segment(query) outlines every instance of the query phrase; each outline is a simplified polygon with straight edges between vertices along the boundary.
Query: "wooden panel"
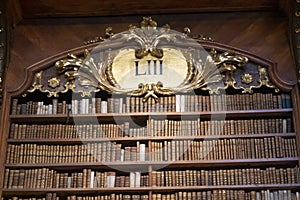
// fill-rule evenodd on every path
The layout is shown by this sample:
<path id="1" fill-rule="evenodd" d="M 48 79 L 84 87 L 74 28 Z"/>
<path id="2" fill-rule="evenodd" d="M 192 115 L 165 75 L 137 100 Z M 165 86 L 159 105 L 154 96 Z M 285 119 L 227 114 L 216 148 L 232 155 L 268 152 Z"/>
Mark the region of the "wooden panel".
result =
<path id="1" fill-rule="evenodd" d="M 300 47 L 299 49 L 300 37 L 299 35 L 300 31 L 300 14 L 299 16 L 300 10 L 300 2 L 296 1 L 295 0 L 292 4 L 291 8 L 290 27 L 291 45 L 292 45 L 293 55 L 298 72 L 298 83 L 300 87 Z"/>
<path id="2" fill-rule="evenodd" d="M 5 75 L 6 69 L 8 65 L 9 51 L 9 42 L 8 44 L 9 38 L 9 25 L 7 14 L 8 11 L 7 8 L 8 7 L 6 1 L 0 3 L 0 109 L 2 105 L 2 101 L 3 83 L 5 79 Z"/>
<path id="3" fill-rule="evenodd" d="M 288 19 L 275 12 L 234 12 L 230 13 L 216 13 L 194 14 L 160 15 L 153 15 L 152 18 L 157 21 L 159 26 L 169 23 L 172 29 L 182 31 L 184 27 L 189 26 L 192 31 L 192 35 L 202 34 L 213 38 L 217 42 L 226 44 L 251 52 L 278 64 L 278 68 L 276 72 L 283 81 L 289 84 L 295 84 L 296 80 L 296 75 L 290 50 L 288 36 Z M 41 60 L 72 48 L 83 45 L 84 41 L 92 39 L 98 36 L 104 36 L 104 31 L 107 26 L 112 26 L 115 33 L 122 31 L 128 30 L 128 25 L 133 24 L 137 25 L 142 20 L 142 16 L 117 16 L 113 17 L 104 17 L 86 18 L 70 19 L 26 20 L 12 30 L 12 38 L 11 59 L 9 69 L 7 76 L 7 87 L 11 89 L 19 87 L 22 83 L 25 76 L 23 69 Z"/>
<path id="4" fill-rule="evenodd" d="M 273 9 L 279 7 L 279 0 L 250 0 L 252 1 L 238 0 L 223 1 L 215 0 L 192 0 L 188 1 L 176 0 L 154 0 L 150 1 L 146 0 L 113 0 L 115 1 L 107 0 L 88 0 L 90 1 L 82 0 L 66 0 L 62 1 L 44 0 L 20 0 L 24 18 L 49 17 L 72 16 L 100 16 L 111 15 L 134 14 L 146 14 L 171 13 L 209 11 L 229 11 L 252 10 L 260 10 Z"/>

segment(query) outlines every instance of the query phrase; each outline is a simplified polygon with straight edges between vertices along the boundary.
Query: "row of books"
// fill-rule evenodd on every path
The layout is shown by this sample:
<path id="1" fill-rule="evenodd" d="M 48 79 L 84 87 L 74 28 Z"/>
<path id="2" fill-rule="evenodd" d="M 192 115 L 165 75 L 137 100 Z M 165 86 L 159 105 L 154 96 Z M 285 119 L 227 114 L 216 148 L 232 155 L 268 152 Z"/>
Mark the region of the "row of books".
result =
<path id="1" fill-rule="evenodd" d="M 139 127 L 130 127 L 130 122 L 125 122 L 121 124 L 83 124 L 79 125 L 57 124 L 49 124 L 45 125 L 39 124 L 18 124 L 12 123 L 10 129 L 10 134 L 9 138 L 14 139 L 31 139 L 42 138 L 46 139 L 73 138 L 107 138 L 130 137 L 144 137 L 149 136 L 147 132 L 147 126 Z"/>
<path id="2" fill-rule="evenodd" d="M 145 195 L 133 194 L 135 195 L 123 194 L 113 194 L 115 193 L 107 195 L 89 196 L 81 196 L 75 195 L 69 196 L 68 195 L 67 200 L 150 200 L 149 195 L 143 194 Z"/>
<path id="3" fill-rule="evenodd" d="M 152 200 L 300 200 L 300 192 L 294 192 L 290 190 L 264 190 L 256 191 L 234 190 L 229 190 L 219 190 L 203 191 L 187 192 L 187 191 L 171 193 L 154 193 L 150 196 Z M 113 194 L 92 196 L 71 195 L 67 196 L 66 200 L 148 200 L 150 199 L 148 194 L 140 195 L 136 194 L 132 195 L 126 194 L 119 194 L 111 193 Z M 2 198 L 2 200 L 60 200 L 56 193 L 47 193 L 44 198 L 38 198 L 34 197 L 30 198 L 21 198 L 16 196 L 9 198 Z"/>
<path id="4" fill-rule="evenodd" d="M 173 187 L 180 186 L 184 187 L 193 186 L 204 186 L 237 185 L 246 185 L 269 184 L 289 184 L 300 183 L 300 173 L 298 167 L 290 168 L 280 168 L 270 167 L 265 169 L 255 168 L 231 169 L 205 170 L 193 170 L 171 171 L 153 171 L 152 176 L 151 185 L 161 187 Z"/>
<path id="5" fill-rule="evenodd" d="M 300 200 L 300 192 L 294 192 L 290 190 L 269 190 L 253 191 L 237 190 L 233 190 L 227 189 L 229 190 L 217 190 L 207 191 L 187 192 L 185 191 L 181 192 L 177 192 L 170 194 L 161 193 L 157 193 L 153 194 L 151 199 L 154 200 L 163 200 L 161 199 L 168 200 Z"/>
<path id="6" fill-rule="evenodd" d="M 44 195 L 38 195 L 41 197 L 30 197 L 26 196 L 28 197 L 23 197 L 15 196 L 7 198 L 2 197 L 1 200 L 60 200 L 60 197 L 56 194 L 58 193 L 47 193 L 43 196 Z"/>
<path id="7" fill-rule="evenodd" d="M 7 150 L 6 163 L 20 163 L 64 163 L 87 162 L 115 162 L 138 161 L 142 162 L 148 159 L 148 147 L 146 147 L 146 144 L 137 141 L 135 146 L 124 146 L 120 143 L 112 142 L 90 143 L 79 145 L 39 145 L 30 143 L 17 145 L 12 144 L 8 144 Z"/>
<path id="8" fill-rule="evenodd" d="M 138 172 L 127 172 L 129 173 L 111 171 L 105 172 L 100 172 L 89 169 L 84 169 L 80 172 L 71 172 L 67 173 L 61 172 L 47 168 L 31 169 L 5 169 L 4 183 L 4 187 L 9 189 L 14 188 L 30 189 L 31 188 L 102 188 L 125 187 L 149 187 L 150 185 L 153 187 L 179 187 L 200 186 L 212 186 L 235 185 L 246 185 L 269 184 L 299 184 L 300 180 L 299 167 L 289 168 L 279 168 L 271 167 L 265 169 L 255 168 L 204 170 L 163 171 L 155 171 L 151 172 L 151 180 L 149 180 L 149 175 Z"/>
<path id="9" fill-rule="evenodd" d="M 219 120 L 203 121 L 199 119 L 197 120 L 180 120 L 182 121 L 174 120 L 160 120 L 150 119 L 148 125 L 150 126 L 151 136 L 195 136 L 216 135 L 214 136 L 223 135 L 234 135 L 253 134 L 276 133 L 284 133 L 292 131 L 292 123 L 290 118 L 285 119 L 279 118 L 275 118 L 271 119 L 260 119 L 238 120 Z"/>
<path id="10" fill-rule="evenodd" d="M 13 123 L 11 124 L 9 138 L 14 139 L 33 139 L 37 138 L 41 139 L 78 138 L 107 138 L 130 137 L 164 136 L 183 136 L 228 135 L 260 134 L 271 133 L 286 133 L 293 132 L 291 118 L 273 118 L 271 119 L 260 119 L 238 120 L 223 120 L 201 121 L 200 119 L 196 120 L 184 120 L 180 121 L 176 120 L 156 120 L 152 119 L 148 120 L 146 126 L 138 127 L 131 127 L 130 122 L 126 122 L 119 124 L 81 124 L 77 125 L 59 124 L 49 124 L 45 125 L 41 124 L 19 124 Z M 146 132 L 149 126 L 150 133 Z"/>
<path id="11" fill-rule="evenodd" d="M 143 98 L 139 97 L 109 98 L 105 100 L 100 98 L 73 99 L 68 102 L 64 100 L 60 102 L 56 99 L 52 99 L 52 102 L 47 104 L 42 101 L 37 102 L 33 101 L 29 101 L 25 103 L 19 103 L 18 99 L 13 99 L 12 105 L 11 114 L 16 115 L 23 114 L 21 115 L 32 114 L 65 114 L 69 113 L 76 114 L 114 113 L 150 112 L 189 112 L 212 111 L 237 110 L 246 110 L 269 109 L 291 108 L 291 99 L 289 94 L 271 94 L 255 93 L 253 94 L 219 95 L 204 96 L 196 95 L 184 95 L 166 96 L 160 97 L 158 103 L 152 98 L 143 103 Z"/>
<path id="12" fill-rule="evenodd" d="M 149 195 L 147 194 L 139 195 L 141 194 L 132 194 L 134 195 L 126 194 L 114 194 L 116 193 L 108 194 L 104 194 L 95 196 L 87 196 L 73 195 L 69 195 L 64 198 L 60 198 L 57 193 L 46 193 L 45 197 L 39 197 L 41 198 L 33 197 L 21 197 L 15 196 L 7 198 L 3 198 L 2 196 L 1 200 L 58 200 L 62 199 L 71 200 L 149 200 Z"/>
<path id="13" fill-rule="evenodd" d="M 150 157 L 152 161 L 166 161 L 189 160 L 219 160 L 248 159 L 271 158 L 293 157 L 297 157 L 296 143 L 295 138 L 289 138 L 274 137 L 270 138 L 242 139 L 230 139 L 208 140 L 201 141 L 183 140 L 168 140 L 160 142 L 151 142 L 151 148 Z"/>
<path id="14" fill-rule="evenodd" d="M 149 178 L 148 174 L 142 174 L 140 171 L 118 174 L 114 171 L 101 172 L 99 171 L 94 171 L 90 169 L 84 169 L 80 172 L 72 172 L 67 173 L 61 172 L 61 173 L 54 170 L 48 168 L 28 169 L 16 169 L 14 170 L 6 168 L 5 171 L 4 183 L 4 187 L 9 189 L 12 188 L 22 188 L 26 189 L 33 188 L 101 188 L 124 187 L 149 187 Z"/>
<path id="15" fill-rule="evenodd" d="M 240 159 L 275 158 L 290 157 L 298 157 L 295 138 L 270 137 L 264 138 L 232 139 L 212 139 L 200 141 L 196 140 L 179 140 L 151 141 L 150 148 L 145 144 L 137 141 L 135 146 L 126 146 L 123 144 L 115 142 L 108 142 L 90 143 L 79 145 L 40 145 L 32 143 L 22 144 L 8 144 L 7 150 L 6 163 L 61 163 L 84 162 L 113 162 L 136 161 L 144 161 L 149 159 L 155 161 L 197 160 Z"/>

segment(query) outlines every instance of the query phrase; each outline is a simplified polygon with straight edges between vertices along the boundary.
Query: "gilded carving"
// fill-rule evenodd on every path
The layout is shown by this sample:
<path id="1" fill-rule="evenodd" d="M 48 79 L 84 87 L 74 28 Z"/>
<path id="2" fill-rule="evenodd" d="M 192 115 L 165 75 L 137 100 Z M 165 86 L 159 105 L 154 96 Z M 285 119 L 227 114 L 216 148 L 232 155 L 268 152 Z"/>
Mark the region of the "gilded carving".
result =
<path id="1" fill-rule="evenodd" d="M 134 96 L 143 96 L 144 94 L 143 102 L 146 102 L 150 97 L 154 98 L 157 103 L 158 99 L 158 94 L 165 95 L 170 95 L 174 94 L 174 91 L 170 89 L 166 88 L 163 88 L 163 84 L 160 82 L 159 82 L 155 84 L 154 83 L 150 84 L 139 84 L 139 88 L 131 92 L 131 95 Z"/>
<path id="2" fill-rule="evenodd" d="M 279 89 L 272 84 L 269 79 L 268 75 L 267 68 L 263 67 L 259 65 L 257 68 L 258 68 L 259 78 L 257 82 L 260 84 L 256 85 L 252 85 L 248 88 L 243 88 L 244 90 L 244 92 L 253 93 L 253 89 L 258 88 L 262 88 L 260 87 L 265 86 L 269 88 L 275 89 L 275 92 L 279 92 Z"/>
<path id="3" fill-rule="evenodd" d="M 48 85 L 54 89 L 59 86 L 60 82 L 60 80 L 55 77 L 52 78 L 48 80 Z"/>
<path id="4" fill-rule="evenodd" d="M 260 85 L 262 85 L 266 86 L 270 88 L 275 88 L 275 86 L 271 84 L 271 83 L 268 76 L 267 69 L 261 66 L 258 66 L 259 73 L 260 79 Z"/>
<path id="5" fill-rule="evenodd" d="M 111 37 L 114 36 L 113 28 L 110 26 L 105 29 L 105 36 L 99 36 L 93 39 L 84 42 L 84 44 L 91 44 L 95 43 L 102 42 L 106 39 Z M 213 41 L 211 37 L 206 36 L 202 35 L 191 35 L 191 31 L 190 28 L 186 27 L 182 30 L 185 35 L 190 37 L 194 39 L 208 41 Z M 140 27 L 143 28 L 148 27 L 157 28 L 157 22 L 150 17 L 143 17 L 143 19 L 140 23 Z M 137 28 L 138 27 L 132 24 L 131 24 L 128 26 L 128 30 L 133 30 Z M 169 24 L 165 24 L 161 26 L 162 28 L 167 30 L 171 28 Z"/>
<path id="6" fill-rule="evenodd" d="M 37 90 L 40 90 L 42 87 L 43 86 L 41 82 L 42 76 L 43 71 L 39 71 L 41 72 L 35 73 L 34 80 L 34 81 L 30 89 L 28 89 L 28 92 L 32 93 L 33 92 Z M 23 95 L 26 96 L 26 94 Z"/>
<path id="7" fill-rule="evenodd" d="M 67 90 L 65 91 L 51 91 L 47 89 L 44 89 L 44 85 L 42 83 L 43 75 L 43 71 L 42 71 L 35 73 L 34 80 L 34 81 L 30 89 L 27 90 L 27 92 L 32 93 L 36 91 L 36 90 L 40 91 L 44 93 L 48 93 L 48 95 L 46 96 L 50 97 L 55 96 L 53 97 L 58 97 L 58 93 L 65 92 L 67 92 Z M 25 97 L 26 95 L 26 93 L 22 95 Z"/>
<path id="8" fill-rule="evenodd" d="M 58 96 L 58 93 L 64 93 L 71 90 L 84 96 L 91 96 L 92 93 L 102 90 L 115 94 L 125 94 L 135 96 L 143 96 L 143 100 L 146 101 L 150 98 L 157 100 L 159 95 L 169 95 L 180 93 L 189 92 L 198 89 L 213 93 L 217 93 L 230 87 L 240 90 L 244 93 L 252 93 L 254 88 L 259 88 L 264 86 L 278 90 L 275 86 L 270 83 L 266 67 L 250 65 L 248 58 L 231 51 L 222 52 L 215 49 L 204 50 L 194 39 L 188 37 L 191 29 L 185 28 L 184 33 L 180 33 L 170 30 L 168 25 L 161 29 L 157 28 L 157 23 L 150 18 L 144 18 L 141 24 L 141 29 L 131 25 L 129 31 L 118 34 L 114 34 L 111 27 L 106 29 L 106 36 L 110 38 L 103 40 L 99 48 L 94 51 L 85 50 L 83 54 L 79 55 L 68 54 L 67 58 L 57 61 L 55 64 L 57 76 L 48 80 L 48 87 L 53 88 L 61 87 L 53 91 L 45 87 L 41 84 L 42 72 L 36 73 L 34 82 L 28 92 L 39 90 L 43 92 L 48 92 L 48 96 Z M 251 67 L 251 73 L 245 73 L 244 67 Z M 63 81 L 57 77 L 64 77 Z M 121 48 L 115 48 L 122 44 Z M 126 73 L 131 73 L 127 77 Z"/>
<path id="9" fill-rule="evenodd" d="M 144 101 L 151 97 L 157 100 L 157 95 L 167 95 L 174 94 L 178 92 L 188 92 L 197 89 L 208 90 L 212 93 L 218 93 L 222 90 L 232 87 L 236 89 L 241 89 L 245 92 L 252 93 L 252 88 L 256 88 L 256 86 L 246 87 L 237 84 L 235 73 L 238 69 L 242 69 L 248 62 L 248 58 L 244 56 L 235 54 L 235 52 L 218 52 L 213 48 L 205 59 L 194 58 L 191 52 L 187 51 L 182 51 L 184 55 L 186 64 L 181 67 L 186 67 L 186 74 L 184 80 L 178 86 L 168 87 L 161 81 L 154 82 L 136 83 L 137 88 L 129 88 L 120 86 L 120 82 L 116 80 L 116 74 L 112 71 L 117 67 L 113 65 L 116 61 L 115 59 L 122 51 L 115 53 L 110 50 L 102 52 L 101 62 L 97 63 L 92 57 L 88 56 L 88 52 L 81 58 L 71 55 L 69 59 L 62 60 L 56 63 L 59 72 L 64 72 L 68 78 L 70 83 L 72 79 L 77 78 L 79 83 L 84 86 L 90 86 L 113 93 L 118 93 L 129 94 L 135 96 L 145 95 Z M 161 46 L 157 48 L 160 44 L 166 41 L 172 41 L 173 43 L 185 41 L 191 42 L 186 38 L 190 31 L 187 27 L 184 34 L 179 36 L 167 29 L 156 29 L 157 23 L 150 18 L 145 18 L 141 24 L 142 30 L 132 26 L 129 31 L 119 35 L 111 33 L 111 43 L 123 41 L 135 42 L 136 46 L 133 48 L 135 52 L 134 56 L 128 55 L 129 58 L 141 60 L 145 57 L 150 62 L 156 58 L 160 60 L 166 59 L 164 54 L 168 51 Z M 243 83 L 248 84 L 253 83 L 253 77 L 249 74 L 244 74 L 239 77 Z M 261 85 L 273 87 L 265 81 L 261 73 Z M 209 85 L 222 81 L 223 79 L 225 84 L 214 87 Z M 118 64 L 125 67 L 129 64 L 123 61 Z M 132 62 L 139 62 L 132 59 Z"/>
<path id="10" fill-rule="evenodd" d="M 246 57 L 236 55 L 232 52 L 220 54 L 215 53 L 211 55 L 206 53 L 206 58 L 202 60 L 205 51 L 198 47 L 193 49 L 189 46 L 193 45 L 196 46 L 196 42 L 192 39 L 188 38 L 186 34 L 180 34 L 167 28 L 160 29 L 156 27 L 157 24 L 150 18 L 145 18 L 141 25 L 142 28 L 132 28 L 128 31 L 120 34 L 113 34 L 109 40 L 103 42 L 108 46 L 117 43 L 129 43 L 127 49 L 115 50 L 108 49 L 95 53 L 100 58 L 95 58 L 92 52 L 86 52 L 82 58 L 73 55 L 69 55 L 70 58 L 59 61 L 55 64 L 59 73 L 65 73 L 70 84 L 75 77 L 80 85 L 89 87 L 90 86 L 116 94 L 144 95 L 144 101 L 151 97 L 157 100 L 157 95 L 167 95 L 174 94 L 178 92 L 186 92 L 203 87 L 211 83 L 222 81 L 222 76 L 219 72 L 224 73 L 230 78 L 237 67 L 240 67 L 248 61 Z M 119 80 L 116 82 L 116 74 L 112 70 L 120 66 L 125 69 L 118 73 L 124 73 L 124 70 L 128 72 L 132 66 L 136 68 L 135 76 L 151 75 L 149 82 L 136 82 L 134 87 L 123 87 Z M 181 81 L 171 87 L 165 87 L 166 79 L 173 79 L 176 73 L 173 74 L 170 68 L 176 72 L 176 68 L 184 69 L 185 73 L 177 73 L 178 74 L 185 74 Z M 163 67 L 165 72 L 169 70 L 168 76 L 164 77 L 164 80 L 160 79 L 156 80 L 158 76 L 163 74 Z M 134 50 L 134 54 L 125 56 L 119 56 L 132 49 Z M 139 67 L 143 68 L 142 72 L 139 71 Z M 171 53 L 171 57 L 165 57 Z M 122 60 L 117 62 L 116 60 Z M 168 63 L 170 61 L 176 61 Z"/>
<path id="11" fill-rule="evenodd" d="M 217 50 L 212 49 L 211 52 L 211 54 L 214 60 L 216 65 L 220 66 L 219 69 L 220 73 L 226 74 L 225 75 L 225 77 L 226 83 L 230 85 L 230 86 L 234 86 L 236 82 L 235 78 L 234 77 L 234 72 L 238 69 L 236 68 L 242 67 L 248 62 L 248 58 L 247 57 L 235 55 L 235 53 L 233 52 L 226 52 L 219 54 L 215 51 Z"/>
<path id="12" fill-rule="evenodd" d="M 247 84 L 249 84 L 253 82 L 253 76 L 251 74 L 247 73 L 246 73 L 242 75 L 241 80 L 242 78 L 242 83 Z"/>

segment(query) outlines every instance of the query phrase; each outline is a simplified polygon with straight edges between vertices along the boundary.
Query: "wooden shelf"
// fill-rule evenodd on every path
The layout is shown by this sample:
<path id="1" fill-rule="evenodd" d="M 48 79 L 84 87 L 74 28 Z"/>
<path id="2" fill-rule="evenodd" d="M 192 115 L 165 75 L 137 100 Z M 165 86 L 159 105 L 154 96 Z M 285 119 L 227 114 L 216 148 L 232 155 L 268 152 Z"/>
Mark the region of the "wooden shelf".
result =
<path id="1" fill-rule="evenodd" d="M 193 168 L 198 168 L 225 167 L 242 167 L 275 166 L 284 166 L 293 164 L 293 165 L 297 164 L 299 157 L 293 157 L 291 158 L 271 158 L 249 159 L 221 160 L 198 160 L 176 161 L 149 161 L 139 162 L 135 161 L 117 162 L 104 162 L 72 163 L 52 163 L 30 164 L 5 164 L 5 168 L 16 169 L 44 168 L 48 168 L 58 170 L 78 170 L 87 168 L 94 170 L 110 170 L 114 169 L 123 170 L 128 170 L 141 169 L 148 170 L 148 167 L 151 165 L 153 170 L 165 168 L 169 169 L 178 168 L 176 169 Z"/>
<path id="2" fill-rule="evenodd" d="M 105 138 L 73 138 L 67 139 L 69 138 L 63 139 L 65 138 L 51 139 L 8 139 L 7 141 L 8 143 L 21 144 L 27 143 L 42 144 L 78 144 L 90 143 L 105 142 L 122 142 L 149 141 L 153 141 L 176 140 L 193 140 L 216 139 L 232 139 L 255 138 L 278 137 L 295 137 L 297 133 L 265 133 L 263 134 L 253 134 L 231 135 L 218 135 L 196 136 L 169 136 L 137 137 L 133 137 Z"/>
<path id="3" fill-rule="evenodd" d="M 68 122 L 73 123 L 78 120 L 82 123 L 83 122 L 88 122 L 92 123 L 99 122 L 124 122 L 130 120 L 146 120 L 150 117 L 160 119 L 158 118 L 176 119 L 187 120 L 200 118 L 204 120 L 213 119 L 217 120 L 228 119 L 236 119 L 234 118 L 245 119 L 252 118 L 254 117 L 259 118 L 272 117 L 270 118 L 290 117 L 292 113 L 293 109 L 289 108 L 287 109 L 261 110 L 247 110 L 225 111 L 197 112 L 164 112 L 132 113 L 120 113 L 88 114 L 81 114 L 68 116 L 64 114 L 50 115 L 10 115 L 11 122 L 14 123 L 64 123 Z"/>
<path id="4" fill-rule="evenodd" d="M 116 193 L 129 194 L 148 194 L 148 192 L 152 189 L 149 187 L 141 187 L 137 188 L 131 187 L 113 187 L 111 188 L 62 188 L 32 189 L 3 189 L 3 190 L 2 194 L 6 196 L 10 196 L 18 194 L 18 195 L 27 196 L 38 195 L 42 195 L 46 193 L 56 193 L 60 196 L 72 195 L 76 194 L 77 195 L 106 194 Z"/>
<path id="5" fill-rule="evenodd" d="M 66 52 L 27 68 L 25 80 L 18 87 L 5 93 L 3 102 L 10 107 L 4 107 L 2 114 L 1 139 L 0 179 L 3 183 L 0 192 L 0 200 L 15 199 L 45 198 L 47 193 L 55 193 L 63 200 L 72 195 L 81 196 L 89 196 L 117 194 L 147 194 L 151 200 L 153 194 L 171 194 L 185 192 L 190 196 L 199 191 L 234 190 L 238 194 L 264 190 L 290 190 L 294 193 L 300 191 L 299 171 L 300 157 L 300 120 L 299 91 L 294 83 L 290 83 L 278 78 L 275 64 L 246 52 L 209 42 L 205 48 L 213 54 L 213 60 L 208 60 L 216 63 L 223 73 L 219 83 L 203 80 L 207 78 L 216 80 L 215 73 L 204 66 L 195 66 L 202 63 L 188 64 L 185 79 L 177 84 L 174 81 L 176 95 L 162 92 L 165 88 L 160 88 L 161 84 L 144 83 L 142 95 L 132 94 L 121 94 L 126 88 L 112 88 L 118 85 L 112 76 L 96 87 L 72 81 L 77 72 L 66 53 L 73 53 L 73 61 L 79 63 L 86 58 L 85 49 L 92 50 L 97 44 L 82 47 Z M 41 188 L 41 186 L 88 186 L 94 181 L 94 186 L 111 185 L 115 181 L 116 185 L 145 185 L 143 181 L 148 182 L 150 187 L 69 188 Z M 156 78 L 156 67 L 163 67 L 162 62 L 158 63 L 150 61 L 148 66 L 149 70 L 136 71 L 132 76 L 148 79 Z M 101 55 L 94 59 L 96 65 L 101 65 L 101 56 L 114 52 L 107 51 L 107 45 L 98 47 Z M 9 113 L 51 112 L 56 110 L 60 112 L 68 110 L 68 114 L 45 114 L 13 115 Z M 102 67 L 95 80 L 110 75 L 111 68 Z M 140 111 L 124 113 L 87 113 L 96 110 L 120 111 L 121 107 L 125 111 Z M 159 59 L 149 53 L 149 57 L 132 63 L 136 69 L 148 59 Z M 176 54 L 189 58 L 193 51 L 180 53 L 170 52 L 171 57 Z M 152 186 L 152 182 L 158 185 L 165 179 L 165 183 L 179 183 L 172 186 Z M 197 46 L 196 50 L 197 58 L 205 59 Z M 286 183 L 294 181 L 298 184 L 255 184 L 258 183 Z M 187 112 L 162 112 L 158 110 L 184 110 Z M 79 74 L 81 78 L 91 78 L 90 74 Z M 131 161 L 141 156 L 147 161 Z M 61 71 L 54 65 L 61 60 Z M 224 183 L 236 183 L 236 185 L 210 185 Z M 234 65 L 235 69 L 227 69 L 225 65 Z M 70 110 L 87 114 L 72 114 Z M 234 108 L 242 108 L 245 110 L 230 110 Z M 160 101 L 155 103 L 155 94 Z M 139 135 L 139 137 L 128 137 L 128 135 Z M 202 160 L 180 160 L 185 158 Z M 107 159 L 114 162 L 100 162 Z M 200 186 L 186 186 L 188 183 Z M 231 158 L 250 158 L 248 159 L 229 159 Z M 140 112 L 147 109 L 152 112 Z M 261 158 L 266 156 L 279 158 Z M 186 43 L 183 47 L 192 46 Z M 199 111 L 212 109 L 215 111 Z M 107 85 L 107 80 L 113 84 Z M 99 138 L 89 138 L 95 135 Z M 237 53 L 231 55 L 232 50 Z M 19 188 L 24 186 L 33 188 Z M 118 136 L 113 138 L 106 136 Z"/>
<path id="6" fill-rule="evenodd" d="M 47 193 L 56 193 L 59 195 L 70 195 L 74 194 L 78 195 L 105 194 L 117 193 L 128 194 L 147 194 L 151 191 L 155 193 L 169 193 L 183 191 L 193 191 L 216 190 L 254 190 L 258 191 L 263 190 L 270 190 L 274 189 L 283 190 L 295 190 L 300 188 L 300 184 L 258 184 L 256 185 L 231 185 L 209 186 L 189 186 L 167 187 L 141 187 L 137 188 L 133 187 L 124 187 L 102 188 L 58 188 L 36 189 L 3 189 L 2 194 L 6 196 L 11 196 L 16 194 L 25 196 L 36 195 L 41 195 Z"/>
<path id="7" fill-rule="evenodd" d="M 268 158 L 250 159 L 246 159 L 224 160 L 207 160 L 189 161 L 185 161 L 163 162 L 156 162 L 152 164 L 151 165 L 153 170 L 162 169 L 162 168 L 171 169 L 184 169 L 188 167 L 189 168 L 210 168 L 208 169 L 214 168 L 227 167 L 231 168 L 246 167 L 277 166 L 284 166 L 293 164 L 296 165 L 299 159 L 298 157 L 294 157 L 292 158 Z"/>
<path id="8" fill-rule="evenodd" d="M 300 186 L 300 184 L 254 184 L 252 185 L 230 185 L 210 186 L 188 186 L 168 187 L 151 187 L 151 191 L 155 192 L 159 192 L 166 193 L 180 191 L 191 191 L 210 190 L 241 190 L 239 189 L 246 190 L 265 190 L 270 189 L 270 190 L 274 189 L 278 189 L 289 190 L 298 189 Z"/>

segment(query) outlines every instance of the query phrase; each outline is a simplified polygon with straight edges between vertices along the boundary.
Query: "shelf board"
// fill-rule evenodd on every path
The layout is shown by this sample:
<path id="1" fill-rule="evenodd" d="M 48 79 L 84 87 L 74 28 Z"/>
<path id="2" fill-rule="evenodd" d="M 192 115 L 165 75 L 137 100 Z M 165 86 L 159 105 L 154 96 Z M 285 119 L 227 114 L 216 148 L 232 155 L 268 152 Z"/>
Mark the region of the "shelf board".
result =
<path id="1" fill-rule="evenodd" d="M 56 193 L 59 195 L 72 195 L 77 194 L 75 195 L 108 194 L 114 193 L 131 194 L 147 194 L 151 191 L 155 193 L 166 193 L 184 191 L 193 191 L 216 190 L 258 190 L 256 191 L 265 190 L 292 190 L 299 189 L 300 184 L 256 184 L 254 185 L 231 185 L 209 186 L 188 186 L 166 187 L 154 187 L 156 186 L 148 187 L 124 187 L 102 188 L 58 188 L 36 189 L 2 189 L 2 195 L 4 196 L 23 195 L 29 196 L 32 195 L 42 195 L 46 193 Z"/>
<path id="2" fill-rule="evenodd" d="M 250 159 L 245 159 L 223 160 L 207 160 L 189 161 L 185 161 L 163 162 L 156 162 L 152 164 L 151 165 L 153 170 L 158 170 L 163 168 L 170 169 L 179 169 L 183 170 L 187 168 L 215 168 L 226 167 L 231 168 L 244 167 L 248 167 L 273 166 L 297 164 L 299 160 L 299 158 L 295 157 L 291 158 L 272 158 Z"/>
<path id="3" fill-rule="evenodd" d="M 68 117 L 66 114 L 48 115 L 10 115 L 11 122 L 16 123 L 31 123 L 29 122 L 38 123 L 56 123 L 64 123 L 68 122 L 73 123 L 77 121 L 75 120 L 80 120 L 80 122 L 94 122 L 105 122 L 126 121 L 134 119 L 139 120 L 146 120 L 150 117 L 155 118 L 179 119 L 183 120 L 196 119 L 200 117 L 202 119 L 213 119 L 211 118 L 220 119 L 225 119 L 225 117 L 229 119 L 240 118 L 245 118 L 245 119 L 254 117 L 258 118 L 271 117 L 290 117 L 293 110 L 291 107 L 287 109 L 258 110 L 247 110 L 225 111 L 196 112 L 152 112 L 130 113 L 106 113 L 88 114 L 84 114 L 72 115 Z"/>
<path id="4" fill-rule="evenodd" d="M 16 195 L 16 194 L 24 196 L 24 195 L 28 196 L 33 195 L 42 195 L 46 193 L 57 193 L 59 196 L 64 195 L 62 196 L 69 195 L 75 195 L 73 194 L 80 195 L 87 195 L 92 193 L 93 195 L 98 194 L 109 194 L 113 193 L 132 194 L 148 194 L 148 192 L 152 189 L 149 187 L 138 187 L 140 188 L 134 187 L 113 187 L 111 188 L 48 188 L 42 189 L 44 188 L 30 189 L 6 189 L 2 190 L 2 196 L 9 196 Z"/>
<path id="5" fill-rule="evenodd" d="M 210 186 L 186 186 L 166 187 L 151 187 L 151 191 L 156 192 L 160 192 L 164 193 L 182 191 L 190 191 L 209 190 L 227 190 L 225 189 L 232 190 L 259 190 L 276 189 L 281 190 L 279 189 L 288 190 L 299 189 L 300 185 L 300 184 L 255 184 L 251 185 L 230 185 Z"/>
<path id="6" fill-rule="evenodd" d="M 69 138 L 45 139 L 8 139 L 7 141 L 8 143 L 21 144 L 27 143 L 42 144 L 65 144 L 63 145 L 70 144 L 82 144 L 87 143 L 108 142 L 130 142 L 141 141 L 139 142 L 148 141 L 153 141 L 176 140 L 193 140 L 216 139 L 232 139 L 255 138 L 278 137 L 295 137 L 297 133 L 291 132 L 293 133 L 275 133 L 253 134 L 230 135 L 217 135 L 195 136 L 156 136 L 150 137 L 152 136 L 142 137 L 133 137 L 103 138 L 73 138 L 67 139 Z"/>
<path id="7" fill-rule="evenodd" d="M 299 157 L 293 157 L 291 158 L 273 158 L 251 159 L 246 159 L 224 160 L 202 160 L 180 161 L 148 161 L 140 162 L 136 161 L 116 162 L 108 162 L 98 163 L 94 162 L 80 163 L 52 163 L 30 164 L 5 164 L 5 168 L 16 169 L 44 168 L 48 168 L 58 170 L 78 170 L 87 168 L 94 170 L 111 170 L 115 169 L 122 170 L 131 170 L 140 169 L 140 171 L 148 171 L 148 167 L 151 166 L 153 170 L 162 169 L 162 168 L 169 169 L 201 168 L 222 167 L 250 167 L 269 166 L 290 165 L 295 164 L 299 161 Z"/>

